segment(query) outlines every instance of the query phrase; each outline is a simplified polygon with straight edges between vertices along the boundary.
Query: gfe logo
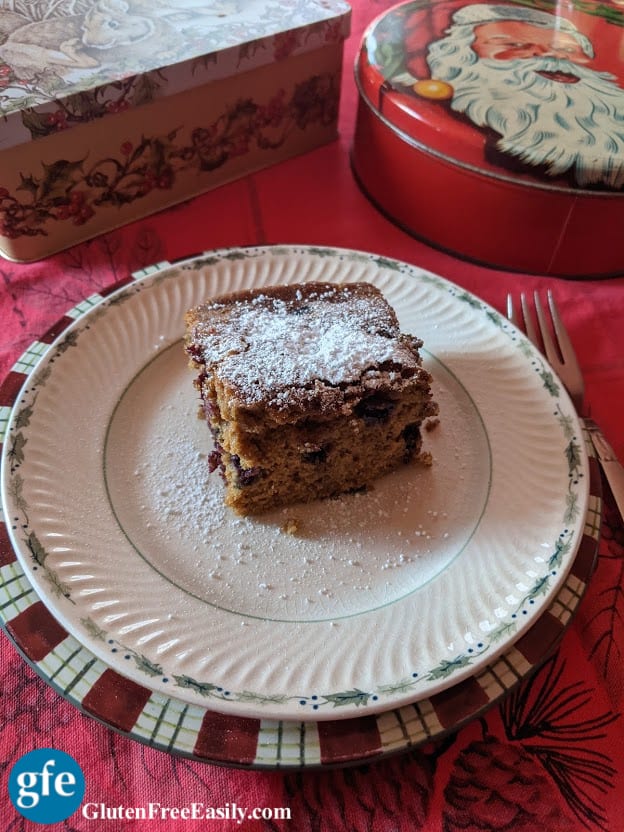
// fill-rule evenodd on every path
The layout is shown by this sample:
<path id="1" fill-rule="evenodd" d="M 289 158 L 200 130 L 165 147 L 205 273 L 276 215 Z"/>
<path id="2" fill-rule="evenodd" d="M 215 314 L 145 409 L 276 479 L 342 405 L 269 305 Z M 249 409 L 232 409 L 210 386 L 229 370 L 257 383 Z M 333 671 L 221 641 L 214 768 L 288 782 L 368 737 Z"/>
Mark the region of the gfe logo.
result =
<path id="1" fill-rule="evenodd" d="M 13 767 L 9 776 L 9 796 L 14 806 L 21 815 L 34 822 L 45 824 L 55 823 L 67 819 L 79 806 L 84 796 L 85 782 L 83 773 L 79 765 L 70 755 L 53 748 L 35 749 L 21 757 Z"/>

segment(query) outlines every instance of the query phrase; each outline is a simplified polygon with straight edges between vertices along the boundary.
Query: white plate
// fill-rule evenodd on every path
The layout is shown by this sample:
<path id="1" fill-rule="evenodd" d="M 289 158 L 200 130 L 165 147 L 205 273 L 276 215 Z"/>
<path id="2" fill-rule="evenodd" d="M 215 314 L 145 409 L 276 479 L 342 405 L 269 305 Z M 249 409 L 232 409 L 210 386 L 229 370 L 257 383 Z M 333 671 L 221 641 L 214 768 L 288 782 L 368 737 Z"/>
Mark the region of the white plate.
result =
<path id="1" fill-rule="evenodd" d="M 282 719 L 335 719 L 384 710 L 427 697 L 471 675 L 510 646 L 539 616 L 564 580 L 581 538 L 588 496 L 587 460 L 574 408 L 539 355 L 516 329 L 487 305 L 443 279 L 398 261 L 353 251 L 315 248 L 268 247 L 217 251 L 177 265 L 158 265 L 83 314 L 42 358 L 13 410 L 3 456 L 3 501 L 18 557 L 44 602 L 74 636 L 121 674 L 162 692 L 233 714 Z M 196 417 L 197 399 L 181 344 L 184 311 L 209 296 L 236 289 L 316 279 L 375 282 L 398 312 L 402 328 L 425 339 L 424 361 L 434 376 L 442 422 L 424 438 L 435 459 L 432 468 L 407 467 L 382 479 L 372 492 L 285 509 L 256 519 L 240 519 L 222 506 L 220 479 L 207 473 L 208 430 Z M 296 535 L 284 530 L 292 518 L 298 522 Z"/>

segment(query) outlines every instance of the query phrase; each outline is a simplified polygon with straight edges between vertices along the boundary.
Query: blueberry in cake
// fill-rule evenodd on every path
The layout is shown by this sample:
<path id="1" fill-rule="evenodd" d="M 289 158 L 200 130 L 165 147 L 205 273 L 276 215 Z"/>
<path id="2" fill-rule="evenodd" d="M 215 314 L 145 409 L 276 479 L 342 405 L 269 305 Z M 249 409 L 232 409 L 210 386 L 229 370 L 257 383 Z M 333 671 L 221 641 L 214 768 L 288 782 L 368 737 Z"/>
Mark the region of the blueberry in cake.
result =
<path id="1" fill-rule="evenodd" d="M 420 362 L 421 339 L 401 333 L 396 315 L 379 290 L 369 283 L 337 284 L 319 282 L 268 287 L 227 294 L 187 311 L 185 346 L 192 367 L 199 371 L 195 381 L 215 447 L 209 458 L 210 471 L 219 470 L 225 483 L 225 502 L 241 515 L 255 514 L 281 506 L 361 489 L 383 474 L 421 456 L 421 424 L 439 411 L 430 391 L 431 377 Z"/>

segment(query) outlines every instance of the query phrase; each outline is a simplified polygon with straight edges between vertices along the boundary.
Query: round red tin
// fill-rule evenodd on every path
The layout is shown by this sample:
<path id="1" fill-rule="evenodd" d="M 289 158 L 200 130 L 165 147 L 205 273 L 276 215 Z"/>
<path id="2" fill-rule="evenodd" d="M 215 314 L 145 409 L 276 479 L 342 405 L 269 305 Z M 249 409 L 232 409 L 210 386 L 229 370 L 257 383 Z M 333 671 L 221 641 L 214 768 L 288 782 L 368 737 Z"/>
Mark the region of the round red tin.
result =
<path id="1" fill-rule="evenodd" d="M 394 7 L 373 21 L 363 37 L 356 65 L 359 102 L 352 156 L 353 170 L 364 192 L 384 213 L 414 235 L 466 259 L 510 270 L 569 277 L 600 277 L 624 273 L 624 0 L 612 3 L 581 0 L 510 3 L 471 3 L 461 0 L 414 0 Z"/>

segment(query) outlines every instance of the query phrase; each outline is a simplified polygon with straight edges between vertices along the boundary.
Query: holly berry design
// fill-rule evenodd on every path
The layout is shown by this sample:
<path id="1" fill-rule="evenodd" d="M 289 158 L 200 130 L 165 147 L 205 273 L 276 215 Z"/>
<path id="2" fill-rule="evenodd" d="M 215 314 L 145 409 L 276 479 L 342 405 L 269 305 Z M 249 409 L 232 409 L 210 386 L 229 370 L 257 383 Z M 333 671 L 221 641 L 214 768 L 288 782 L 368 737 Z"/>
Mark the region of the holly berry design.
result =
<path id="1" fill-rule="evenodd" d="M 0 235 L 13 239 L 24 236 L 48 236 L 51 223 L 57 221 L 83 225 L 94 216 L 99 206 L 120 208 L 155 192 L 173 189 L 179 176 L 193 172 L 199 175 L 221 167 L 231 160 L 256 150 L 261 152 L 277 149 L 297 130 L 304 131 L 312 124 L 331 125 L 338 114 L 339 82 L 333 74 L 314 75 L 294 86 L 289 99 L 285 89 L 278 90 L 268 101 L 258 102 L 250 98 L 239 100 L 213 122 L 191 128 L 185 139 L 180 128 L 160 135 L 142 136 L 134 141 L 125 137 L 107 158 L 60 159 L 50 164 L 42 163 L 40 172 L 20 172 L 19 185 L 12 190 L 0 181 Z M 64 130 L 72 120 L 71 114 L 61 109 L 46 116 L 45 130 Z M 117 110 L 127 107 L 127 100 L 119 98 L 114 102 Z"/>

